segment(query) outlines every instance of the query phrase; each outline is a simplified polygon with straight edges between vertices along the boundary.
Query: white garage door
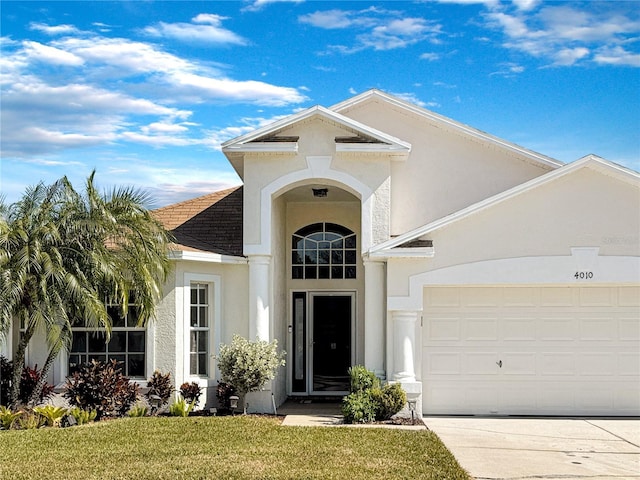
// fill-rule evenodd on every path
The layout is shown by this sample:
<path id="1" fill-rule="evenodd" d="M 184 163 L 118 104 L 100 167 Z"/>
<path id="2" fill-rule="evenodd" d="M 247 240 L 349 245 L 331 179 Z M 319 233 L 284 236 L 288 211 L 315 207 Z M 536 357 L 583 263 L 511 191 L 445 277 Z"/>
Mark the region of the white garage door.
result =
<path id="1" fill-rule="evenodd" d="M 640 415 L 640 287 L 572 287 L 426 287 L 424 293 L 423 332 L 422 351 L 423 411 L 431 414 Z"/>

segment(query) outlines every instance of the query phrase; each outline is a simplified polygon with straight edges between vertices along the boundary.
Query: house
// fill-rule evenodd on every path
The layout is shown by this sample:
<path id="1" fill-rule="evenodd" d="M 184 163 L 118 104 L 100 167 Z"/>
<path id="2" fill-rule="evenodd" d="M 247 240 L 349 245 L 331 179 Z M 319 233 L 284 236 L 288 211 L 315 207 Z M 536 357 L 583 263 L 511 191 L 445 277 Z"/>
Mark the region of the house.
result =
<path id="1" fill-rule="evenodd" d="M 207 402 L 212 405 L 219 376 L 213 354 L 235 334 L 253 339 L 276 340 L 287 353 L 287 364 L 265 390 L 251 395 L 250 410 L 269 411 L 288 397 L 345 395 L 348 387 L 347 368 L 362 363 L 383 379 L 400 382 L 423 414 L 640 415 L 640 174 L 590 154 L 567 165 L 373 89 L 330 108 L 314 106 L 223 144 L 222 150 L 243 181 L 243 185 L 159 209 L 155 213 L 176 236 L 175 265 L 154 324 L 141 330 L 132 319 L 120 319 L 109 346 L 85 330 L 74 331 L 74 346 L 55 366 L 54 381 L 61 381 L 73 365 L 92 357 L 122 359 L 131 377 L 147 377 L 156 369 L 172 372 L 175 382 L 198 381 L 207 391 Z M 39 361 L 31 348 L 30 363 Z"/>

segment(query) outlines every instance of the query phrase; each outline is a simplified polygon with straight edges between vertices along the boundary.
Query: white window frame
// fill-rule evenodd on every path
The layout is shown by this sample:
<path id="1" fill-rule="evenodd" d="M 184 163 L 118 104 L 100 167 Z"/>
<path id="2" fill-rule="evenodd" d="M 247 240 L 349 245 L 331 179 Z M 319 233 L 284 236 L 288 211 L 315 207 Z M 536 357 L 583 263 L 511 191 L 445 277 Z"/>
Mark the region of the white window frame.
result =
<path id="1" fill-rule="evenodd" d="M 189 273 L 185 273 L 183 287 L 183 319 L 182 323 L 183 333 L 183 377 L 189 381 L 208 380 L 212 380 L 219 377 L 215 368 L 215 364 L 213 356 L 218 353 L 221 335 L 221 277 L 217 275 Z M 209 306 L 208 311 L 208 318 L 209 332 L 208 345 L 209 357 L 207 367 L 207 376 L 191 375 L 190 364 L 190 342 L 191 326 L 190 321 L 191 303 L 190 299 L 192 284 L 207 284 L 209 298 L 206 300 Z"/>
<path id="2" fill-rule="evenodd" d="M 124 326 L 116 327 L 112 326 L 112 332 L 140 332 L 144 333 L 144 375 L 140 376 L 132 375 L 128 374 L 126 365 L 122 373 L 134 381 L 146 380 L 151 374 L 149 358 L 151 355 L 149 345 L 153 340 L 149 334 L 149 323 L 143 327 L 131 326 L 127 322 Z M 74 326 L 72 329 L 72 336 L 73 332 L 94 333 L 103 332 L 105 328 L 94 328 L 83 326 Z M 66 361 L 64 367 L 64 372 L 65 378 L 69 373 L 69 360 L 71 355 L 79 354 L 68 350 L 65 356 Z M 139 354 L 140 352 L 129 353 L 128 349 L 123 352 L 110 352 L 111 355 L 124 355 L 127 359 L 129 354 Z M 107 308 L 119 306 L 108 302 L 104 304 Z M 105 349 L 104 355 L 108 355 Z M 130 305 L 130 307 L 135 307 L 135 305 Z M 84 356 L 86 353 L 82 353 Z"/>

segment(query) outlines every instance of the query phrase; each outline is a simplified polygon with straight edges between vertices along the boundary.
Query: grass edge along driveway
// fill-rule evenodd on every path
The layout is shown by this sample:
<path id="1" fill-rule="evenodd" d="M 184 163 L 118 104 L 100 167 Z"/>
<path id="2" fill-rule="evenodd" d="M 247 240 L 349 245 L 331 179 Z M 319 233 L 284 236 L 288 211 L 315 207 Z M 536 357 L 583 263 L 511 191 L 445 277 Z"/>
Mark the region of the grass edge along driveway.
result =
<path id="1" fill-rule="evenodd" d="M 400 429 L 388 429 L 335 427 L 282 427 L 277 418 L 238 416 L 234 417 L 188 417 L 127 418 L 62 429 L 44 429 L 0 432 L 0 479 L 83 479 L 327 479 L 470 479 L 436 435 L 429 431 L 404 431 Z"/>

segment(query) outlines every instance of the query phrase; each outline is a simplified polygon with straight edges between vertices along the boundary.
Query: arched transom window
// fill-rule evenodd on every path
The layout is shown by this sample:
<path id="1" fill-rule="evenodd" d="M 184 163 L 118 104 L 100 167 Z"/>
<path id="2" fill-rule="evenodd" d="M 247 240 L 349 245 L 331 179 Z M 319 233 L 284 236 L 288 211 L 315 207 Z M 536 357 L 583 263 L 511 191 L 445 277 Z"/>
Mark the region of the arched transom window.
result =
<path id="1" fill-rule="evenodd" d="M 292 235 L 292 279 L 356 279 L 356 234 L 343 226 L 331 223 L 316 223 L 302 228 Z"/>

